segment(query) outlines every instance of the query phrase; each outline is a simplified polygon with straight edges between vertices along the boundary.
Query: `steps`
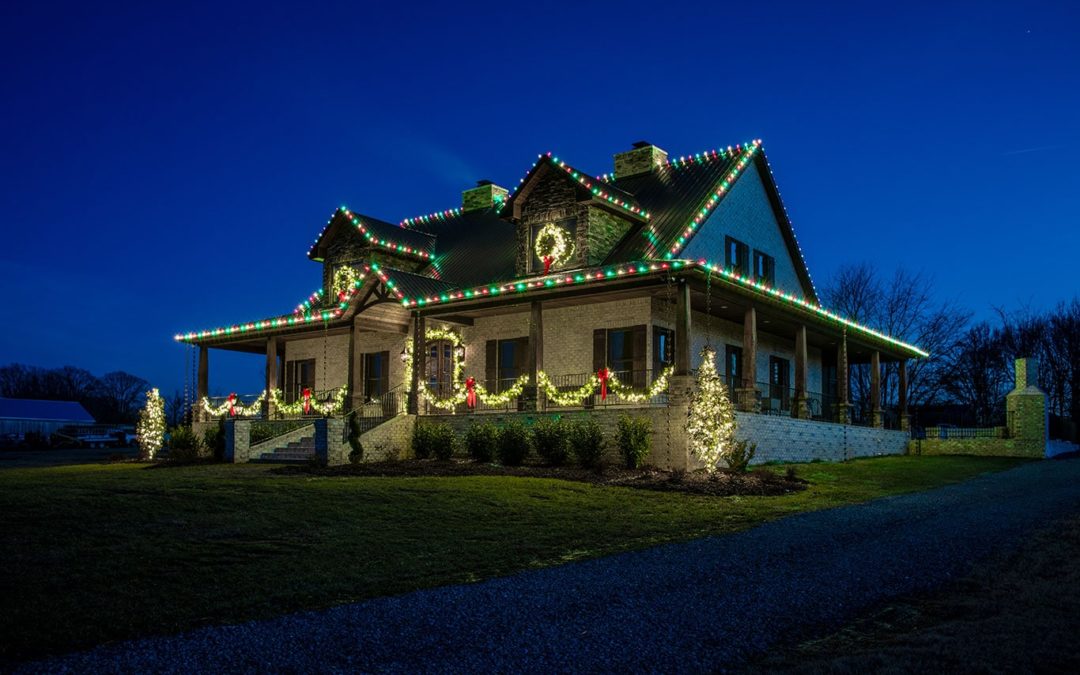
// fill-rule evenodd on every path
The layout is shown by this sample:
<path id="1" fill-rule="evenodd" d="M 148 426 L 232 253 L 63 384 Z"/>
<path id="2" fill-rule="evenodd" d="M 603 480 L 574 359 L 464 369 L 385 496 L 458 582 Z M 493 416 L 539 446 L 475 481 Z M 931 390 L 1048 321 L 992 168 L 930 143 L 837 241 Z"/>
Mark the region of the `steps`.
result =
<path id="1" fill-rule="evenodd" d="M 261 453 L 258 458 L 254 458 L 250 461 L 254 463 L 301 464 L 312 461 L 315 457 L 314 434 L 288 443 L 271 451 Z"/>

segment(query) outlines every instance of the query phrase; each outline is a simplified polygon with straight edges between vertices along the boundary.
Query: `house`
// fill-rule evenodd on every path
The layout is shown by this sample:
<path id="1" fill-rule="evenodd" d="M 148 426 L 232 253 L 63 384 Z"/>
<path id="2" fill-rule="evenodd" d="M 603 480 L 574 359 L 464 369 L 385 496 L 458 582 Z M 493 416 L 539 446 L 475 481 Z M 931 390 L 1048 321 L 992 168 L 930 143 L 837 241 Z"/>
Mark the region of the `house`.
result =
<path id="1" fill-rule="evenodd" d="M 307 253 L 321 268 L 321 287 L 290 314 L 177 335 L 175 340 L 198 347 L 198 392 L 204 416 L 359 415 L 369 420 L 364 446 L 402 444 L 415 417 L 440 415 L 460 427 L 478 415 L 527 416 L 560 411 L 611 421 L 616 411 L 634 408 L 654 418 L 654 464 L 691 466 L 682 437 L 686 396 L 705 346 L 710 345 L 739 410 L 739 426 L 759 444 L 759 459 L 830 457 L 904 451 L 907 361 L 927 355 L 924 351 L 822 308 L 760 141 L 677 158 L 644 141 L 615 156 L 612 173 L 591 176 L 550 153 L 540 156 L 512 191 L 485 180 L 463 192 L 460 207 L 390 222 L 344 206 L 335 210 Z M 256 401 L 207 400 L 210 348 L 248 352 L 266 356 L 266 393 Z M 851 400 L 848 371 L 852 364 L 870 364 L 875 383 L 887 362 L 897 363 L 901 381 L 899 407 L 885 411 L 876 385 L 867 401 Z"/>
<path id="2" fill-rule="evenodd" d="M 93 425 L 96 421 L 79 402 L 72 401 L 0 398 L 0 439 L 19 441 L 25 439 L 27 434 L 38 434 L 44 439 L 66 426 L 78 426 Z"/>

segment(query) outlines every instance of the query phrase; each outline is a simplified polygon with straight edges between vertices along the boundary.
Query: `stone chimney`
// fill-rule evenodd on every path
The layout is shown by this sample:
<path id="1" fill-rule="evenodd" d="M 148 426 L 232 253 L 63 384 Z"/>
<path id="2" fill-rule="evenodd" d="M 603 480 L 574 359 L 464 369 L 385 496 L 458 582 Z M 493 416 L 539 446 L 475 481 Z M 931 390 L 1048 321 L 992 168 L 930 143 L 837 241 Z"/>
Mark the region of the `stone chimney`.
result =
<path id="1" fill-rule="evenodd" d="M 1015 377 L 1015 390 L 1023 390 L 1031 387 L 1038 388 L 1038 359 L 1031 357 L 1026 358 L 1017 358 L 1014 363 Z"/>
<path id="2" fill-rule="evenodd" d="M 505 200 L 509 194 L 508 190 L 496 185 L 489 180 L 479 180 L 476 187 L 462 191 L 462 211 L 467 212 L 486 209 Z"/>
<path id="3" fill-rule="evenodd" d="M 632 150 L 614 155 L 615 178 L 621 178 L 639 174 L 649 173 L 667 161 L 667 152 L 656 146 L 646 141 L 634 142 Z"/>

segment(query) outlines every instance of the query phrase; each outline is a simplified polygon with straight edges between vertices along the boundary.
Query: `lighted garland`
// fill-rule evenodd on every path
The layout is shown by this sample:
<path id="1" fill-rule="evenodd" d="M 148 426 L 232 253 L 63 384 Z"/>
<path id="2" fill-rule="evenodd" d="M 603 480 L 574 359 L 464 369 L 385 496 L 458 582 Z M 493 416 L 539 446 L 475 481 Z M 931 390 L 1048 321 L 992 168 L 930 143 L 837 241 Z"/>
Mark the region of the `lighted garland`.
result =
<path id="1" fill-rule="evenodd" d="M 558 406 L 570 406 L 575 405 L 594 395 L 601 387 L 601 381 L 598 374 L 591 374 L 585 384 L 578 388 L 570 391 L 559 391 L 547 374 L 542 371 L 538 373 L 538 387 L 543 390 L 548 401 Z M 657 396 L 667 390 L 669 378 L 674 371 L 674 366 L 668 366 L 645 392 L 640 392 L 620 381 L 613 371 L 607 371 L 607 388 L 614 393 L 623 401 L 633 403 L 641 403 Z"/>
<path id="2" fill-rule="evenodd" d="M 261 406 L 266 397 L 266 391 L 262 391 L 255 400 L 248 404 L 244 404 L 235 394 L 230 394 L 221 405 L 214 406 L 211 402 L 209 398 L 204 396 L 200 401 L 202 409 L 212 417 L 233 416 L 249 416 L 261 412 Z"/>
<path id="3" fill-rule="evenodd" d="M 308 402 L 310 410 L 325 416 L 329 416 L 342 411 L 348 391 L 347 387 L 342 387 L 337 389 L 329 400 L 321 402 L 316 400 L 312 397 Z M 285 403 L 282 391 L 274 388 L 270 393 L 270 401 L 275 410 L 286 415 L 294 415 L 311 414 L 304 410 L 306 400 L 302 398 L 292 403 Z"/>
<path id="4" fill-rule="evenodd" d="M 146 392 L 146 405 L 140 412 L 136 431 L 137 441 L 140 449 L 147 459 L 153 459 L 163 446 L 166 425 L 165 414 L 165 404 L 156 387 Z"/>
<path id="5" fill-rule="evenodd" d="M 547 223 L 537 232 L 534 247 L 537 257 L 543 261 L 544 267 L 544 274 L 548 273 L 553 264 L 562 265 L 570 260 L 574 251 L 574 245 L 567 231 L 554 223 Z"/>

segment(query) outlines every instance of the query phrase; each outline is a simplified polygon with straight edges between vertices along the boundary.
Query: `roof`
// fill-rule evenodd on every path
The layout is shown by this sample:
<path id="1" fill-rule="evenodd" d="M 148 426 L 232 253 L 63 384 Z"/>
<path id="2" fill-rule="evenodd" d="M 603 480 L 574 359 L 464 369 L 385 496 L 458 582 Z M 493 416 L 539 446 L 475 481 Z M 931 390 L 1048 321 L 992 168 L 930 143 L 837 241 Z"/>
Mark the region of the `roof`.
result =
<path id="1" fill-rule="evenodd" d="M 590 193 L 593 199 L 623 215 L 645 220 L 649 219 L 649 213 L 635 198 L 632 194 L 617 186 L 594 177 L 569 165 L 552 153 L 541 154 L 514 191 L 504 202 L 501 213 L 505 215 L 513 214 L 515 205 L 522 195 L 526 195 L 534 177 L 545 167 L 556 169 L 569 180 L 575 183 L 584 192 Z"/>
<path id="2" fill-rule="evenodd" d="M 339 228 L 353 226 L 360 237 L 372 246 L 402 254 L 414 256 L 420 259 L 430 259 L 436 241 L 432 235 L 417 229 L 407 228 L 369 216 L 353 212 L 347 206 L 341 206 L 334 213 L 308 252 L 309 259 L 321 260 L 323 256 L 323 247 L 326 240 Z"/>
<path id="3" fill-rule="evenodd" d="M 1 398 L 0 399 L 0 419 L 35 420 L 42 420 L 77 423 L 95 423 L 94 419 L 79 402 L 72 401 Z"/>
<path id="4" fill-rule="evenodd" d="M 514 225 L 501 218 L 497 208 L 465 212 L 456 209 L 432 216 L 424 216 L 407 220 L 407 222 L 417 222 L 437 239 L 436 251 L 432 258 L 432 264 L 423 270 L 424 275 L 460 286 L 478 285 L 495 279 L 506 278 L 516 274 L 517 236 Z"/>

